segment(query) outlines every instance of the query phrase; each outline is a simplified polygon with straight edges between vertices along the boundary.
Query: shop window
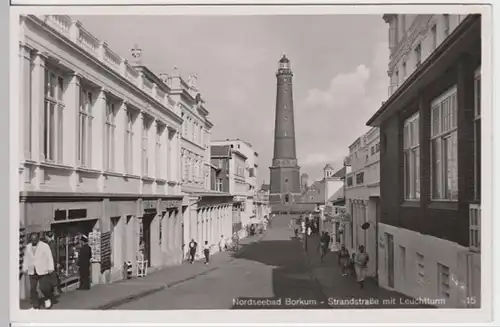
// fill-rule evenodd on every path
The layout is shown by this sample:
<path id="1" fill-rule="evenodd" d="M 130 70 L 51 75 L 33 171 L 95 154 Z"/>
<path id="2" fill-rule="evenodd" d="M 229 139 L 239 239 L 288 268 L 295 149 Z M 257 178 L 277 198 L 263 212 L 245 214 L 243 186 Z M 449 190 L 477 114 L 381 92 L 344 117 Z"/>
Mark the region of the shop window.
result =
<path id="1" fill-rule="evenodd" d="M 111 233 L 112 255 L 112 266 L 116 268 L 120 268 L 123 262 L 122 258 L 121 247 L 121 240 L 123 239 L 123 235 L 120 235 L 120 217 L 111 217 Z"/>

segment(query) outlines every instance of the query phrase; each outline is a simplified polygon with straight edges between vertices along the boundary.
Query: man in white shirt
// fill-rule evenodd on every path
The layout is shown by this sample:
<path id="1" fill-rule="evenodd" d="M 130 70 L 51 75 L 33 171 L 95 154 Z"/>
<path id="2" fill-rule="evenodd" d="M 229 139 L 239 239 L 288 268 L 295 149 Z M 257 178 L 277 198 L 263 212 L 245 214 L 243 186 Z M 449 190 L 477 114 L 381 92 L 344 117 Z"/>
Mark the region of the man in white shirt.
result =
<path id="1" fill-rule="evenodd" d="M 52 305 L 51 301 L 52 295 L 52 288 L 50 276 L 54 270 L 54 262 L 51 250 L 48 244 L 43 242 L 40 242 L 38 233 L 33 233 L 30 237 L 30 243 L 26 246 L 23 265 L 23 272 L 28 274 L 30 283 L 30 296 L 32 305 L 34 309 L 38 309 L 40 306 L 40 302 L 38 296 L 37 286 L 40 284 L 40 289 L 43 295 L 44 304 L 46 309 L 49 309 Z"/>

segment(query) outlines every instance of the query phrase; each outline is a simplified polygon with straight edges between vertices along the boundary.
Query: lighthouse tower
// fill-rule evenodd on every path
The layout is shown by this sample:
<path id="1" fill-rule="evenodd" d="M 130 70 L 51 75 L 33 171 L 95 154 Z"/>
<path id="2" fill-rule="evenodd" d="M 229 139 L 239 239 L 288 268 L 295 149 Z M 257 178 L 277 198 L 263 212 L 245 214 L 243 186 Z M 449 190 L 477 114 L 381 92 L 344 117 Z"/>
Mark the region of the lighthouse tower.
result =
<path id="1" fill-rule="evenodd" d="M 275 114 L 274 153 L 272 164 L 270 168 L 270 195 L 269 199 L 272 211 L 293 211 L 293 207 L 297 207 L 295 204 L 300 201 L 301 192 L 300 177 L 300 168 L 297 161 L 296 152 L 292 86 L 292 79 L 293 75 L 289 59 L 284 54 L 279 63 L 278 71 L 276 72 L 277 84 L 277 90 Z"/>

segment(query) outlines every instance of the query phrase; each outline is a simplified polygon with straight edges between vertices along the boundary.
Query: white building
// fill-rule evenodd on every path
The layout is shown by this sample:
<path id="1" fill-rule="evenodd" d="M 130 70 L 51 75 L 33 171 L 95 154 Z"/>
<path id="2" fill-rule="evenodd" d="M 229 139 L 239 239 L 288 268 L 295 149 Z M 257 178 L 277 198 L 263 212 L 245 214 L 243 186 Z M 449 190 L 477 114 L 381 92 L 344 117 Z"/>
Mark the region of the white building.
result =
<path id="1" fill-rule="evenodd" d="M 379 132 L 377 128 L 373 128 L 362 136 L 357 139 L 349 148 L 349 159 L 351 170 L 346 176 L 345 185 L 345 197 L 347 210 L 350 218 L 349 224 L 345 230 L 346 242 L 346 246 L 352 253 L 357 251 L 360 245 L 364 245 L 370 259 L 368 266 L 367 275 L 375 277 L 377 274 L 378 253 L 377 252 L 378 246 L 377 237 L 378 233 L 379 207 L 378 203 L 380 195 L 379 184 L 380 175 L 379 162 L 380 143 L 379 142 Z M 369 227 L 366 229 L 361 228 L 364 223 L 369 223 Z"/>
<path id="2" fill-rule="evenodd" d="M 122 268 L 126 260 L 131 261 L 135 272 L 136 260 L 141 252 L 151 267 L 158 267 L 180 263 L 183 257 L 182 244 L 183 213 L 179 159 L 181 143 L 181 117 L 170 94 L 172 89 L 140 64 L 140 49 L 133 49 L 134 62 L 130 62 L 112 51 L 106 44 L 84 29 L 80 23 L 67 16 L 54 15 L 38 16 L 20 16 L 19 25 L 19 105 L 12 113 L 17 115 L 19 123 L 19 171 L 20 221 L 21 234 L 54 231 L 58 245 L 57 258 L 63 288 L 72 288 L 78 284 L 78 270 L 74 262 L 79 235 L 93 233 L 97 241 L 92 243 L 95 261 L 92 265 L 93 283 L 104 283 L 122 278 Z M 21 296 L 25 297 L 24 278 L 21 282 Z"/>
<path id="3" fill-rule="evenodd" d="M 261 205 L 259 201 L 255 201 L 258 189 L 257 184 L 258 153 L 255 151 L 250 143 L 239 139 L 228 139 L 220 141 L 212 141 L 211 144 L 217 146 L 229 145 L 233 153 L 233 158 L 230 170 L 230 193 L 235 196 L 235 202 L 241 202 L 241 219 L 242 237 L 247 234 L 249 226 L 259 222 L 259 218 L 263 220 L 263 215 L 257 218 L 257 212 L 263 212 L 257 208 Z"/>
<path id="4" fill-rule="evenodd" d="M 207 117 L 209 113 L 205 106 L 206 104 L 197 88 L 197 74 L 191 74 L 186 82 L 181 76 L 176 67 L 171 75 L 163 74 L 165 82 L 170 88 L 170 95 L 177 104 L 177 109 L 183 120 L 181 136 L 181 153 L 182 193 L 187 194 L 184 205 L 189 207 L 184 216 L 184 240 L 186 245 L 192 238 L 199 243 L 197 256 L 202 256 L 202 246 L 206 241 L 212 248 L 216 252 L 222 234 L 227 239 L 231 235 L 232 199 L 228 193 L 215 192 L 211 190 L 211 162 L 210 139 L 212 124 Z M 188 252 L 186 247 L 183 252 Z"/>

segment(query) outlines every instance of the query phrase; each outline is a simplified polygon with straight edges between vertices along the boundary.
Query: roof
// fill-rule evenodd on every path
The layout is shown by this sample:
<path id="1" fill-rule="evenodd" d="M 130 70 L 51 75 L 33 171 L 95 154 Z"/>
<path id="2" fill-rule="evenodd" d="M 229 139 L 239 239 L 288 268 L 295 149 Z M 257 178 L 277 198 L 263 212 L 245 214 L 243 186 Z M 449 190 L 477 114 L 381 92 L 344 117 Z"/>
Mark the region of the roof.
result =
<path id="1" fill-rule="evenodd" d="M 328 202 L 334 202 L 340 199 L 344 199 L 344 188 L 342 185 L 328 200 Z"/>
<path id="2" fill-rule="evenodd" d="M 233 151 L 231 152 L 236 154 L 245 160 L 249 158 L 246 156 L 241 152 L 233 148 L 232 150 Z"/>
<path id="3" fill-rule="evenodd" d="M 262 184 L 261 189 L 261 190 L 265 191 L 269 191 L 270 189 L 270 184 Z"/>
<path id="4" fill-rule="evenodd" d="M 229 145 L 212 145 L 211 148 L 211 156 L 212 158 L 217 157 L 221 157 L 230 158 L 231 156 L 231 149 Z"/>
<path id="5" fill-rule="evenodd" d="M 394 114 L 394 112 L 404 107 L 410 97 L 414 96 L 435 79 L 433 75 L 445 73 L 446 69 L 456 61 L 458 57 L 462 55 L 464 51 L 471 51 L 473 47 L 480 47 L 481 41 L 481 15 L 477 14 L 469 14 L 453 31 L 405 81 L 382 105 L 379 109 L 368 121 L 365 125 L 372 126 L 379 126 L 386 116 Z"/>
<path id="6" fill-rule="evenodd" d="M 288 63 L 289 61 L 290 60 L 286 57 L 285 53 L 282 58 L 281 58 L 279 62 L 282 63 Z"/>
<path id="7" fill-rule="evenodd" d="M 323 180 L 322 181 L 318 181 L 314 182 L 310 189 L 303 194 L 301 202 L 304 203 L 324 203 L 325 201 L 325 184 Z"/>
<path id="8" fill-rule="evenodd" d="M 342 178 L 345 177 L 346 173 L 346 168 L 345 166 L 343 167 L 334 174 L 333 175 L 332 177 Z"/>

